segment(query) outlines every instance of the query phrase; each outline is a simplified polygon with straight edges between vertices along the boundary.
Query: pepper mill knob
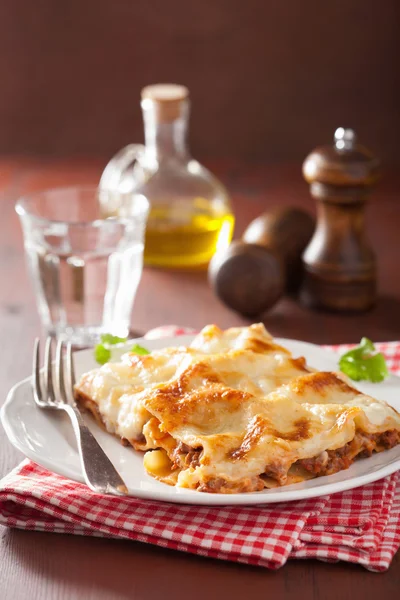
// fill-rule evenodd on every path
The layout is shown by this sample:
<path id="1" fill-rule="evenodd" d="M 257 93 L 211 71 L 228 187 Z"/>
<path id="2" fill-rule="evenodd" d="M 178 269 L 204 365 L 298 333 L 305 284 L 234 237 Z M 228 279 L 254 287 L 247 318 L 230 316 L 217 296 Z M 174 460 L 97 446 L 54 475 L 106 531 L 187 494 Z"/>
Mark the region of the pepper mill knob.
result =
<path id="1" fill-rule="evenodd" d="M 376 266 L 374 253 L 367 239 L 364 222 L 365 203 L 372 187 L 380 177 L 380 161 L 367 149 L 358 143 L 354 130 L 340 127 L 335 132 L 333 145 L 316 148 L 306 159 L 303 164 L 303 176 L 310 185 L 310 193 L 317 200 L 318 215 L 316 231 L 303 254 L 303 262 L 305 275 L 300 297 L 304 303 L 313 307 L 339 311 L 361 311 L 372 307 L 376 299 Z"/>
<path id="2" fill-rule="evenodd" d="M 354 130 L 348 128 L 346 129 L 340 127 L 336 129 L 334 136 L 335 148 L 338 150 L 353 150 L 357 139 Z"/>

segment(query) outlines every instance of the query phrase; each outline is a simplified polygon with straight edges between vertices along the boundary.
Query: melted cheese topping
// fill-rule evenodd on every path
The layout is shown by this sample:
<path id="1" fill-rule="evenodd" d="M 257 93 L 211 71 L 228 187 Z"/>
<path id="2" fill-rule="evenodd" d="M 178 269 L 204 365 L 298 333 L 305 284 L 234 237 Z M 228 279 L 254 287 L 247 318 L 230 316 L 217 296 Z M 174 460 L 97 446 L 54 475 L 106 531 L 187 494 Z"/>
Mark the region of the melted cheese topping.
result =
<path id="1" fill-rule="evenodd" d="M 215 325 L 206 326 L 196 337 L 190 347 L 208 354 L 222 353 L 231 350 L 246 350 L 258 353 L 264 354 L 272 352 L 278 352 L 287 355 L 291 355 L 288 350 L 274 343 L 273 338 L 265 328 L 263 324 L 259 323 L 248 327 L 232 328 L 224 331 L 220 329 Z"/>
<path id="2" fill-rule="evenodd" d="M 400 415 L 386 404 L 360 393 L 334 373 L 310 372 L 303 358 L 294 359 L 288 351 L 275 343 L 262 324 L 244 328 L 232 328 L 224 332 L 214 326 L 208 326 L 197 336 L 189 348 L 167 348 L 145 356 L 125 355 L 120 364 L 109 363 L 84 375 L 76 387 L 78 400 L 86 397 L 93 403 L 108 431 L 130 441 L 135 448 L 163 450 L 145 460 L 145 466 L 152 475 L 166 482 L 203 491 L 235 492 L 261 490 L 270 477 L 285 485 L 290 467 L 297 461 L 319 456 L 322 452 L 341 448 L 353 440 L 356 430 L 371 434 L 394 430 L 400 431 Z"/>

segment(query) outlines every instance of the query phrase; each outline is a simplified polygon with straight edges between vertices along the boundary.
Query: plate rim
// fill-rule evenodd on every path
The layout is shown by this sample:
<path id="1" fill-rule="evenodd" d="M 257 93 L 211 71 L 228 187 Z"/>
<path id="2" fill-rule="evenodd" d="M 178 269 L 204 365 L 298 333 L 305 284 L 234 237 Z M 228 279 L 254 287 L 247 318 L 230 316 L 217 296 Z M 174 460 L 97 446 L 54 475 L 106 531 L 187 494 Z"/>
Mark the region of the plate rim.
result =
<path id="1" fill-rule="evenodd" d="M 178 504 L 214 506 L 248 506 L 273 504 L 283 502 L 290 502 L 321 497 L 354 489 L 379 480 L 388 476 L 400 469 L 400 457 L 371 472 L 342 481 L 327 483 L 311 488 L 295 488 L 287 486 L 285 492 L 275 493 L 271 490 L 241 494 L 212 494 L 202 493 L 192 490 L 165 485 L 165 490 L 149 490 L 137 488 L 128 497 Z M 14 384 L 7 394 L 6 399 L 0 409 L 0 420 L 10 443 L 27 458 L 46 469 L 61 476 L 80 483 L 85 483 L 82 475 L 78 477 L 65 474 L 65 469 L 55 467 L 55 462 L 42 456 L 38 457 L 37 452 L 21 442 L 18 436 L 14 432 L 12 422 L 8 417 L 8 411 L 11 405 L 16 401 L 18 392 L 26 386 L 30 386 L 31 375 Z M 165 348 L 172 344 L 176 345 L 180 339 L 186 343 L 194 338 L 195 334 L 194 335 L 172 336 L 150 339 L 144 337 L 132 339 L 125 345 L 129 346 L 133 342 L 141 341 L 145 343 L 152 342 L 165 343 Z M 314 343 L 288 338 L 274 338 L 278 344 L 295 343 L 315 349 L 323 350 L 324 354 L 329 354 L 331 359 L 339 357 L 339 353 L 330 348 L 326 348 Z M 87 355 L 93 349 L 84 349 L 76 352 L 77 356 L 83 353 Z M 125 347 L 120 347 L 122 353 Z"/>

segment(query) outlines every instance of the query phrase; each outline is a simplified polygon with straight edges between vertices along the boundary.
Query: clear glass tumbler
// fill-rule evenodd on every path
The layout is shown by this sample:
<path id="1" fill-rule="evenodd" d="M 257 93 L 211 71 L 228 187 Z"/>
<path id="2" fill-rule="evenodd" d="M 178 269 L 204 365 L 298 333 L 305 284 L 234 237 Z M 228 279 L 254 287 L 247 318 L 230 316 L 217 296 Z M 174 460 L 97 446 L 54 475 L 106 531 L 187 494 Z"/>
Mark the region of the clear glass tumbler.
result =
<path id="1" fill-rule="evenodd" d="M 128 336 L 133 303 L 142 272 L 145 227 L 150 205 L 145 197 L 137 194 L 101 191 L 94 187 L 59 188 L 35 193 L 18 201 L 16 209 L 22 224 L 27 262 L 35 291 L 39 313 L 43 324 L 49 334 L 71 341 L 74 345 L 83 346 L 95 344 L 103 332 L 123 337 Z M 110 217 L 104 215 L 101 207 L 109 203 L 119 205 L 118 215 Z M 109 199 L 104 197 L 107 193 L 113 196 Z"/>

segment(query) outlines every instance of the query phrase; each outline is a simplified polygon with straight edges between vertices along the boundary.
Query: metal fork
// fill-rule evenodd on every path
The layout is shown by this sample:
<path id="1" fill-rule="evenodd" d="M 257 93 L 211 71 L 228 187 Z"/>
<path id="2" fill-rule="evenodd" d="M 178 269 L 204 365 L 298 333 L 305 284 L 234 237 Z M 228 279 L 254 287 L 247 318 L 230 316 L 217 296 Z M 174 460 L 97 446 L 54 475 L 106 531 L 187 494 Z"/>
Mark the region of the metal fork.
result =
<path id="1" fill-rule="evenodd" d="M 87 485 L 95 492 L 106 494 L 122 495 L 129 494 L 126 485 L 86 425 L 74 399 L 73 389 L 75 382 L 75 376 L 71 345 L 67 344 L 66 357 L 64 361 L 63 356 L 64 344 L 61 340 L 57 343 L 56 354 L 55 377 L 53 373 L 52 348 L 52 339 L 48 336 L 45 346 L 44 377 L 42 383 L 40 373 L 40 341 L 36 338 L 34 349 L 32 383 L 34 400 L 40 408 L 49 409 L 64 410 L 70 416 L 77 442 L 83 474 Z"/>

